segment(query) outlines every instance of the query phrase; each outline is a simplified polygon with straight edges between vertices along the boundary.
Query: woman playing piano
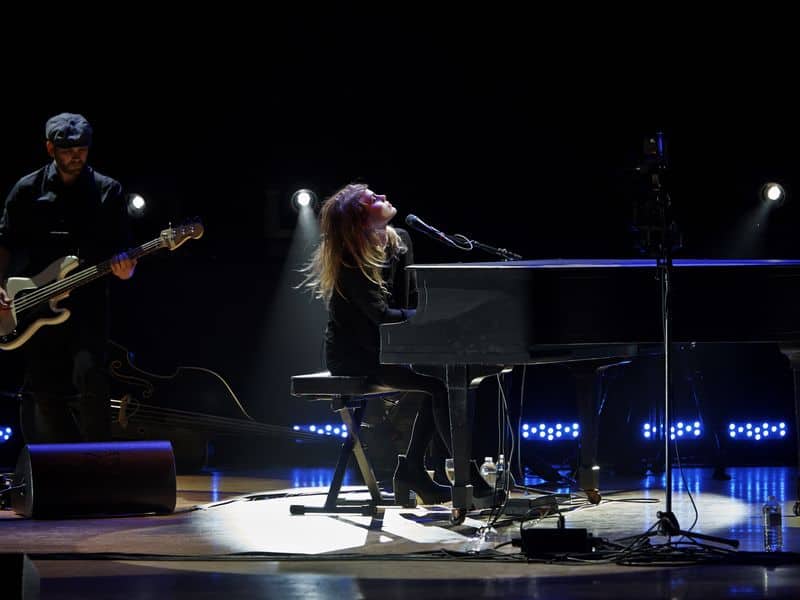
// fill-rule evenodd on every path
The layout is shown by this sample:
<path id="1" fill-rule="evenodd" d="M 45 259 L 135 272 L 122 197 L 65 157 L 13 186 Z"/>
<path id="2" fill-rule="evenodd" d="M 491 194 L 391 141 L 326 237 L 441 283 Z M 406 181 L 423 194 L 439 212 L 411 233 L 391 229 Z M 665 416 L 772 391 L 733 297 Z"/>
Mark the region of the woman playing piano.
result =
<path id="1" fill-rule="evenodd" d="M 379 324 L 402 321 L 413 315 L 417 294 L 415 278 L 404 269 L 413 262 L 411 240 L 407 232 L 388 225 L 397 212 L 385 195 L 378 195 L 364 184 L 349 184 L 331 196 L 323 205 L 320 218 L 321 241 L 307 269 L 306 285 L 328 305 L 329 318 L 325 336 L 326 366 L 332 375 L 367 375 L 376 383 L 400 390 L 422 392 L 424 396 L 414 422 L 406 455 L 399 455 L 394 477 L 395 502 L 408 505 L 410 489 L 414 491 L 425 505 L 450 501 L 450 488 L 435 483 L 425 470 L 424 457 L 429 443 L 439 434 L 445 448 L 449 447 L 449 424 L 446 386 L 440 379 L 415 372 L 410 366 L 381 364 L 379 360 Z"/>

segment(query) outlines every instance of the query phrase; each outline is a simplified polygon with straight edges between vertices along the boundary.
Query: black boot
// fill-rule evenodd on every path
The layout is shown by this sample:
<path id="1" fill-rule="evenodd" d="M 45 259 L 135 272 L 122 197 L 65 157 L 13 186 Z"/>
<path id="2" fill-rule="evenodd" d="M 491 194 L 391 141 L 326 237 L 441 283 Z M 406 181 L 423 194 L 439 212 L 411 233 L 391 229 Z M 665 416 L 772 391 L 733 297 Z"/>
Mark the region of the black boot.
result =
<path id="1" fill-rule="evenodd" d="M 426 470 L 420 465 L 416 465 L 408 461 L 406 455 L 398 455 L 397 467 L 394 474 L 394 490 L 395 502 L 405 507 L 414 507 L 410 497 L 410 491 L 413 490 L 424 505 L 440 504 L 451 500 L 451 488 L 439 485 L 432 480 Z"/>

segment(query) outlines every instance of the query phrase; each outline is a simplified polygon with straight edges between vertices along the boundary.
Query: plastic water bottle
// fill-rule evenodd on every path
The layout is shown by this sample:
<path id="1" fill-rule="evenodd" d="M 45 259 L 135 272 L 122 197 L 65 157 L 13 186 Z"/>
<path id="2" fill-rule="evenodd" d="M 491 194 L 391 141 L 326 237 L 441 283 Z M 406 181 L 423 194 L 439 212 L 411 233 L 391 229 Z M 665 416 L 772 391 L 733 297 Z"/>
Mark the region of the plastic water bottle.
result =
<path id="1" fill-rule="evenodd" d="M 488 485 L 494 488 L 496 482 L 497 472 L 497 468 L 491 456 L 487 456 L 481 466 L 480 471 L 481 475 Z"/>
<path id="2" fill-rule="evenodd" d="M 506 469 L 506 465 L 504 455 L 500 454 L 498 457 L 498 461 L 496 467 L 496 480 L 498 489 L 505 489 Z"/>
<path id="3" fill-rule="evenodd" d="M 762 506 L 764 538 L 764 550 L 767 552 L 780 552 L 782 549 L 782 515 L 781 506 L 774 496 L 769 496 L 768 501 Z"/>

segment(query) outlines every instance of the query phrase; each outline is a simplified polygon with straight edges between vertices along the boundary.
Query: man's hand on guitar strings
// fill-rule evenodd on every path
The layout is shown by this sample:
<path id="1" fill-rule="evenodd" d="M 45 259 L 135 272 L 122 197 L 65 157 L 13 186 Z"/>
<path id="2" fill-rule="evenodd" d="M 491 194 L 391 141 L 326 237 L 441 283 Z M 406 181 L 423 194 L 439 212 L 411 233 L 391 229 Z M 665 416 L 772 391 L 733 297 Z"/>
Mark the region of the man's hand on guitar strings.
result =
<path id="1" fill-rule="evenodd" d="M 125 253 L 120 253 L 112 258 L 111 263 L 111 272 L 117 277 L 123 280 L 129 279 L 133 276 L 137 262 L 136 258 L 131 258 Z"/>
<path id="2" fill-rule="evenodd" d="M 0 310 L 7 310 L 11 308 L 12 300 L 8 296 L 6 291 L 0 286 Z"/>

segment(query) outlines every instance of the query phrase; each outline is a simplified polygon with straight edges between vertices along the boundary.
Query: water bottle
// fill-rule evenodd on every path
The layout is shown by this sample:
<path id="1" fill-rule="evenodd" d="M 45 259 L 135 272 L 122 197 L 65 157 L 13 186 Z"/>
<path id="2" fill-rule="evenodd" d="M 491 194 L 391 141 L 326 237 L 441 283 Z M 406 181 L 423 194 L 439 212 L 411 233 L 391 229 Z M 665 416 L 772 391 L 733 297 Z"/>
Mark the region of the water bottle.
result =
<path id="1" fill-rule="evenodd" d="M 506 469 L 506 465 L 504 455 L 500 454 L 498 457 L 498 461 L 496 467 L 496 480 L 498 489 L 505 489 Z"/>
<path id="2" fill-rule="evenodd" d="M 487 456 L 481 466 L 480 471 L 481 475 L 488 485 L 494 488 L 496 482 L 497 472 L 497 468 L 491 456 Z"/>
<path id="3" fill-rule="evenodd" d="M 768 500 L 762 507 L 764 538 L 764 550 L 767 552 L 778 552 L 782 550 L 782 515 L 781 506 L 774 496 L 769 496 Z"/>

